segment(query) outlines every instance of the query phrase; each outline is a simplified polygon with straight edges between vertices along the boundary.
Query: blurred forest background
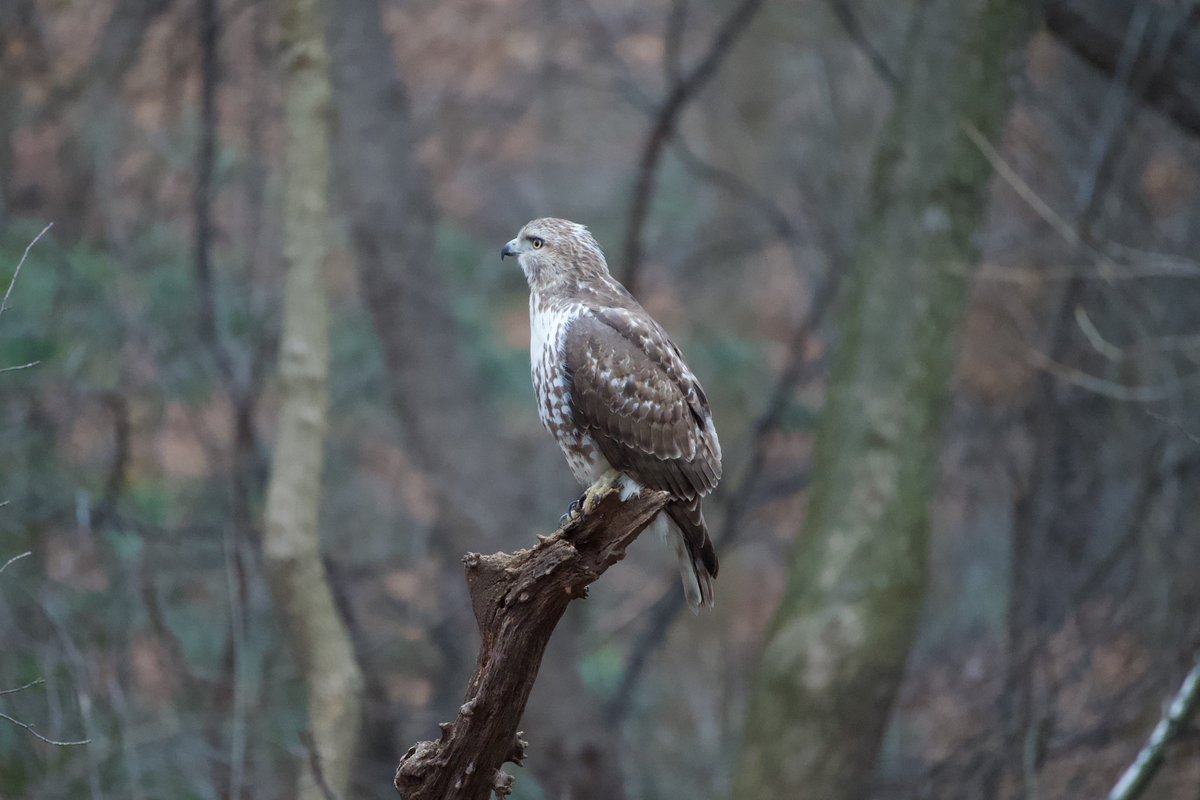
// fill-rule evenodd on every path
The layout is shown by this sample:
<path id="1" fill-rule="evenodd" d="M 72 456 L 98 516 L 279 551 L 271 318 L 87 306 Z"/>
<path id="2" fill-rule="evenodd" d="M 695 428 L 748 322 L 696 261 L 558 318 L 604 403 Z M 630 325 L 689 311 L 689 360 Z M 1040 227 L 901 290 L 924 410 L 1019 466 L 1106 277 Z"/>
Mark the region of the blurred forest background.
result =
<path id="1" fill-rule="evenodd" d="M 361 742 L 351 764 L 325 764 L 347 797 L 389 797 L 398 756 L 458 710 L 478 645 L 461 569 L 463 552 L 519 548 L 552 529 L 577 490 L 536 416 L 529 379 L 527 293 L 521 273 L 497 251 L 530 217 L 555 215 L 589 224 L 617 274 L 676 338 L 708 391 L 726 454 L 725 481 L 706 506 L 722 562 L 715 611 L 689 615 L 667 550 L 647 536 L 571 610 L 552 641 L 523 727 L 532 746 L 514 798 L 1052 798 L 1104 796 L 1133 758 L 1194 662 L 1200 638 L 1200 23 L 1192 4 L 1162 0 L 926 1 L 834 0 L 350 0 L 325 4 L 318 24 L 328 52 L 290 58 L 285 15 L 312 4 L 245 0 L 4 0 L 0 5 L 0 289 L 37 233 L 0 323 L 0 564 L 29 550 L 0 574 L 0 690 L 45 683 L 0 696 L 0 711 L 51 738 L 91 743 L 55 747 L 0 719 L 0 798 L 277 798 L 316 795 L 305 655 L 270 584 L 264 515 L 285 391 L 277 368 L 287 272 L 307 255 L 324 255 L 331 374 L 319 523 L 324 568 L 362 686 Z M 330 120 L 330 164 L 308 164 L 329 177 L 328 212 L 288 256 L 288 143 L 322 131 Z M 1180 736 L 1144 797 L 1197 798 L 1200 789 L 1200 738 Z M 308 122 L 288 109 L 293 66 L 331 83 Z"/>

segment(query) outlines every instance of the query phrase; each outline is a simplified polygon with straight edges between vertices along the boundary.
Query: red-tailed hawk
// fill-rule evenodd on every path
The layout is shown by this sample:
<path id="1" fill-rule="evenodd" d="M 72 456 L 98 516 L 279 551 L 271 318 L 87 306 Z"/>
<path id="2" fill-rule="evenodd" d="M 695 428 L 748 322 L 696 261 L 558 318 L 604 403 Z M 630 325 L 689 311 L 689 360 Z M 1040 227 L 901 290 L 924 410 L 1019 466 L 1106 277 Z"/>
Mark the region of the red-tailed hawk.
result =
<path id="1" fill-rule="evenodd" d="M 590 512 L 600 497 L 616 485 L 626 500 L 644 487 L 671 492 L 673 499 L 655 524 L 677 555 L 686 596 L 693 610 L 713 602 L 712 582 L 719 565 L 701 510 L 702 498 L 713 490 L 721 477 L 721 450 L 705 393 L 667 333 L 611 275 L 597 242 L 584 226 L 561 219 L 545 218 L 531 221 L 501 250 L 501 257 L 516 256 L 530 287 L 532 377 L 541 421 L 559 443 L 577 480 L 588 489 L 582 500 L 584 514 Z"/>

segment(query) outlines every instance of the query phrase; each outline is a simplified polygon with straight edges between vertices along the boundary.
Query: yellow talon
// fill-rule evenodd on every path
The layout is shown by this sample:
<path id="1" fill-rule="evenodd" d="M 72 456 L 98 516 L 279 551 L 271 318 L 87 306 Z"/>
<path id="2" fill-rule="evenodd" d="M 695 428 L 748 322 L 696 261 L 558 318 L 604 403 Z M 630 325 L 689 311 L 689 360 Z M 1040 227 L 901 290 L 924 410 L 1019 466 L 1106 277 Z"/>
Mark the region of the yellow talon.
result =
<path id="1" fill-rule="evenodd" d="M 614 488 L 621 478 L 620 473 L 610 469 L 586 490 L 582 510 L 584 514 L 591 514 L 606 495 Z"/>

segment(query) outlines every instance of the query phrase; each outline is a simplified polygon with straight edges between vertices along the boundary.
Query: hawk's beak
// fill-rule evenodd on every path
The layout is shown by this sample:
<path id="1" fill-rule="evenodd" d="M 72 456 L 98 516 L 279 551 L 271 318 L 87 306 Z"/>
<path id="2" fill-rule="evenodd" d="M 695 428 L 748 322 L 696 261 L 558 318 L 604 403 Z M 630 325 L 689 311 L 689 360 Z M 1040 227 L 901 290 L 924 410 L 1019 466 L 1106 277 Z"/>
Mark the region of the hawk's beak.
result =
<path id="1" fill-rule="evenodd" d="M 508 242 L 501 250 L 501 257 L 502 261 L 506 256 L 511 256 L 515 257 L 519 255 L 517 248 L 517 242 L 515 239 Z"/>

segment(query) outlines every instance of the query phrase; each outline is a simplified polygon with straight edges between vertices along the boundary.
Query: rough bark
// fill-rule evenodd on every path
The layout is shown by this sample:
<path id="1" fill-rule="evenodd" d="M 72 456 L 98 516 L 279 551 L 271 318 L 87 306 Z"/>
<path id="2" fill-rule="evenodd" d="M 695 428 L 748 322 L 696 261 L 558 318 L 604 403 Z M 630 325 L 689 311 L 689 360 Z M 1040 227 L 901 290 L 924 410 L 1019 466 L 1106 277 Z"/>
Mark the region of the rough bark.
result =
<path id="1" fill-rule="evenodd" d="M 839 318 L 841 334 L 818 438 L 813 495 L 807 526 L 796 550 L 785 595 L 769 634 L 751 704 L 735 797 L 864 797 L 870 784 L 884 727 L 915 632 L 926 576 L 928 509 L 935 478 L 941 420 L 966 286 L 965 278 L 976 257 L 972 237 L 983 213 L 990 173 L 987 163 L 963 131 L 968 126 L 990 137 L 998 133 L 1008 105 L 1008 69 L 1012 56 L 1033 28 L 1033 0 L 935 0 L 910 4 L 914 15 L 894 106 L 875 159 L 871 198 Z"/>
<path id="2" fill-rule="evenodd" d="M 527 748 L 517 728 L 536 678 L 546 645 L 571 600 L 586 596 L 588 586 L 625 555 L 625 550 L 665 505 L 670 496 L 664 492 L 646 493 L 624 504 L 611 491 L 592 514 L 575 518 L 528 550 L 484 556 L 469 553 L 464 559 L 472 605 L 482 640 L 476 667 L 456 721 L 443 724 L 440 740 L 417 742 L 403 757 L 395 775 L 395 787 L 405 800 L 486 800 L 493 792 L 502 797 L 510 794 L 513 778 L 500 769 L 507 760 L 522 764 Z"/>
<path id="3" fill-rule="evenodd" d="M 318 513 L 327 419 L 329 356 L 328 313 L 323 273 L 326 250 L 330 87 L 318 0 L 280 0 L 278 5 L 284 37 L 286 126 L 285 187 L 283 248 L 286 275 L 279 375 L 282 400 L 268 486 L 264 543 L 264 563 L 281 623 L 306 683 L 315 757 L 328 787 L 339 796 L 347 795 L 361 724 L 361 676 L 344 622 L 338 614 L 320 554 Z M 309 764 L 305 764 L 297 795 L 315 800 L 324 796 Z"/>
<path id="4" fill-rule="evenodd" d="M 1200 31 L 1195 23 L 1200 17 L 1200 9 L 1188 8 L 1186 4 L 1150 4 L 1129 0 L 1046 0 L 1045 11 L 1047 28 L 1061 41 L 1094 67 L 1109 76 L 1116 76 L 1125 39 L 1135 12 L 1141 9 L 1150 15 L 1149 30 L 1179 25 L 1180 15 L 1187 14 L 1189 22 L 1180 26 L 1180 38 L 1165 62 L 1150 81 L 1133 83 L 1140 98 L 1170 118 L 1190 135 L 1200 135 Z"/>

